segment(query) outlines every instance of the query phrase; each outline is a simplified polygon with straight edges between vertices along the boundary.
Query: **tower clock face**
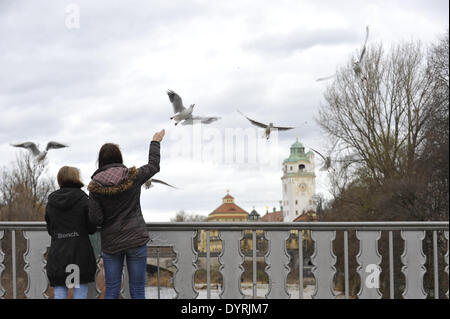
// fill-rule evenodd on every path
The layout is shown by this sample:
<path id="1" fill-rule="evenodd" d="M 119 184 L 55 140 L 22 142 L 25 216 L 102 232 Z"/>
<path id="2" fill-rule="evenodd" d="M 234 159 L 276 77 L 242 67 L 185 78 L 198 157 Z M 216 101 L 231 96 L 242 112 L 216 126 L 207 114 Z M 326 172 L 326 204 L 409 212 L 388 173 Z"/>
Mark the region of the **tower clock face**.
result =
<path id="1" fill-rule="evenodd" d="M 301 192 L 306 192 L 306 188 L 307 188 L 305 183 L 300 183 L 299 182 L 298 187 Z"/>

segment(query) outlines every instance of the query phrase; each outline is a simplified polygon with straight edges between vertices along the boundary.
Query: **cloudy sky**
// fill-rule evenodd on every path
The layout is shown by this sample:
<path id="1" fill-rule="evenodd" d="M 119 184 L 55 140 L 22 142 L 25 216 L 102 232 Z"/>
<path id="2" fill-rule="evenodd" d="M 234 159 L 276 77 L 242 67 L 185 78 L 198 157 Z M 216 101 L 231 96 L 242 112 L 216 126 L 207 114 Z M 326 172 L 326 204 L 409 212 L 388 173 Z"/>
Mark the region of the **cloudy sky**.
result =
<path id="1" fill-rule="evenodd" d="M 351 0 L 291 1 L 147 1 L 44 1 L 0 0 L 0 166 L 7 167 L 21 151 L 12 147 L 10 143 L 33 141 L 44 147 L 50 139 L 70 144 L 69 148 L 49 152 L 48 175 L 55 176 L 63 164 L 81 168 L 83 181 L 87 184 L 95 168 L 99 148 L 106 142 L 118 143 L 123 151 L 125 166 L 145 165 L 150 140 L 156 131 L 166 128 L 166 136 L 162 144 L 161 172 L 154 176 L 181 188 L 177 190 L 158 185 L 142 192 L 142 207 L 146 221 L 169 221 L 179 210 L 206 215 L 217 207 L 228 188 L 239 205 L 249 212 L 254 205 L 261 214 L 281 200 L 281 165 L 296 137 L 306 146 L 325 151 L 329 147 L 326 137 L 314 121 L 327 83 L 314 81 L 319 77 L 330 75 L 361 48 L 366 25 L 370 26 L 369 44 L 382 42 L 386 47 L 403 40 L 421 40 L 425 45 L 435 41 L 449 28 L 448 0 L 355 1 Z M 170 88 L 181 95 L 185 104 L 196 104 L 194 114 L 220 116 L 221 120 L 210 125 L 176 126 L 169 119 L 172 111 L 166 92 Z M 238 111 L 259 121 L 284 126 L 296 126 L 294 130 L 274 135 L 268 144 Z M 317 191 L 328 197 L 327 175 L 317 170 Z M 321 165 L 316 156 L 316 167 Z"/>

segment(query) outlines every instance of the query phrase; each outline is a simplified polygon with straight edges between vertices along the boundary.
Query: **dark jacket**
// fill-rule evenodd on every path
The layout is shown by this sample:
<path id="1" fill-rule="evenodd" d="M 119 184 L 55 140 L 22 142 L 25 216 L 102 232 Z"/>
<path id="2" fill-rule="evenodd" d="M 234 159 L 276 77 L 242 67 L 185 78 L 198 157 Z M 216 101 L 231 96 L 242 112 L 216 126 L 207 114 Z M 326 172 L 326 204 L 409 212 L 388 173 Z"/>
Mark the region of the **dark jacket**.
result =
<path id="1" fill-rule="evenodd" d="M 148 163 L 138 169 L 134 167 L 128 168 L 122 164 L 114 164 L 106 165 L 98 169 L 92 176 L 92 180 L 87 187 L 90 192 L 89 199 L 89 217 L 91 221 L 102 228 L 101 233 L 101 239 L 102 251 L 109 254 L 116 254 L 132 248 L 140 247 L 147 244 L 149 237 L 141 210 L 140 202 L 141 186 L 149 179 L 160 170 L 160 143 L 152 140 L 149 150 Z"/>
<path id="2" fill-rule="evenodd" d="M 97 265 L 88 235 L 96 232 L 96 226 L 89 222 L 88 211 L 88 196 L 78 187 L 63 187 L 49 195 L 48 202 L 46 209 L 45 219 L 47 223 L 47 230 L 52 239 L 47 261 L 47 275 L 51 286 L 66 286 L 66 277 L 73 273 L 73 269 L 66 272 L 67 265 L 74 264 L 78 266 L 80 271 L 80 284 L 94 282 Z"/>

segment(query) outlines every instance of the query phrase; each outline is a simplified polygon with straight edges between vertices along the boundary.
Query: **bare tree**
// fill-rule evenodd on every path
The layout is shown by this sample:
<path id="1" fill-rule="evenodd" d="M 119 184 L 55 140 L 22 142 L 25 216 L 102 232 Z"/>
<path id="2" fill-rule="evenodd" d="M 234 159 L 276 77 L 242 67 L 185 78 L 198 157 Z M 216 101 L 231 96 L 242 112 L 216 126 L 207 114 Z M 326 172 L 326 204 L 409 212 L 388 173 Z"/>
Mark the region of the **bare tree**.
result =
<path id="1" fill-rule="evenodd" d="M 202 222 L 207 220 L 207 217 L 202 215 L 196 214 L 186 214 L 184 210 L 181 210 L 176 214 L 175 218 L 170 219 L 171 222 Z"/>
<path id="2" fill-rule="evenodd" d="M 350 68 L 350 62 L 338 72 L 335 80 L 325 93 L 326 104 L 320 108 L 318 122 L 329 136 L 339 140 L 341 154 L 336 155 L 358 164 L 357 169 L 365 169 L 363 173 L 368 175 L 380 184 L 383 180 L 412 171 L 414 162 L 420 152 L 420 148 L 423 143 L 425 124 L 434 110 L 430 107 L 432 79 L 427 69 L 425 57 L 420 43 L 403 43 L 394 47 L 389 55 L 385 54 L 382 45 L 369 48 L 363 64 L 364 80 L 356 78 Z"/>
<path id="3" fill-rule="evenodd" d="M 27 220 L 44 220 L 44 213 L 48 195 L 57 188 L 52 178 L 45 176 L 47 164 L 45 160 L 37 163 L 29 153 L 23 153 L 12 163 L 11 168 L 2 168 L 0 176 L 0 197 L 2 204 L 0 212 L 0 220 L 18 220 L 22 221 Z"/>

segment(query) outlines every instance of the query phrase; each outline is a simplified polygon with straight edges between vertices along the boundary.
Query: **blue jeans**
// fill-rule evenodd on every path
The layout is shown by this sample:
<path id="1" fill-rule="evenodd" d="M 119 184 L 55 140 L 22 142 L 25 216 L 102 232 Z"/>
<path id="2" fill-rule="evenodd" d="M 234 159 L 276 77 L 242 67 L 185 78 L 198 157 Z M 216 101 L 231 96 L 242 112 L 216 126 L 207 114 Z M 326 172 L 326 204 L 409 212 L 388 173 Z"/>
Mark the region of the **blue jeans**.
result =
<path id="1" fill-rule="evenodd" d="M 76 299 L 86 299 L 87 297 L 88 288 L 88 284 L 80 284 L 78 288 L 73 287 L 74 291 L 73 298 Z M 68 288 L 65 286 L 58 286 L 54 287 L 54 299 L 66 299 L 67 297 L 68 292 Z"/>
<path id="2" fill-rule="evenodd" d="M 118 254 L 111 255 L 104 252 L 102 253 L 104 266 L 106 291 L 104 299 L 118 299 L 120 294 L 120 288 L 121 288 L 124 259 L 126 256 L 127 270 L 128 268 L 130 294 L 132 299 L 145 299 L 146 272 L 147 254 L 147 246 L 140 246 L 142 247 L 133 248 Z"/>

